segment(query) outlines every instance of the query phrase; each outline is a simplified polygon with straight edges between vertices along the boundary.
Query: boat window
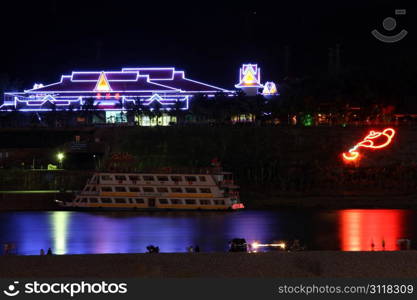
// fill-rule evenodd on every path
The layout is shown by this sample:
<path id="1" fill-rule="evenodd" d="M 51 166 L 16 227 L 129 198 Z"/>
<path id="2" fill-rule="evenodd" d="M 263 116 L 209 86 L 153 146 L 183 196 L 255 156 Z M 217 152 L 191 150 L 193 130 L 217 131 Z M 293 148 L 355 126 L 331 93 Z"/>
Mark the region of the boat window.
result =
<path id="1" fill-rule="evenodd" d="M 110 198 L 101 198 L 101 202 L 104 203 L 112 203 L 112 199 Z"/>
<path id="2" fill-rule="evenodd" d="M 123 181 L 126 180 L 126 176 L 122 175 L 115 175 L 115 179 L 119 181 Z"/>
<path id="3" fill-rule="evenodd" d="M 83 203 L 87 203 L 87 198 L 81 198 L 81 201 L 79 202 Z"/>
<path id="4" fill-rule="evenodd" d="M 159 199 L 159 203 L 162 204 L 168 204 L 168 203 L 167 199 Z"/>
<path id="5" fill-rule="evenodd" d="M 143 187 L 143 192 L 148 193 L 153 193 L 154 192 L 154 188 L 152 187 Z"/>
<path id="6" fill-rule="evenodd" d="M 203 193 L 211 193 L 211 192 L 210 188 L 200 188 L 200 192 Z"/>
<path id="7" fill-rule="evenodd" d="M 124 198 L 115 198 L 115 203 L 126 203 L 126 199 Z"/>
<path id="8" fill-rule="evenodd" d="M 182 200 L 180 199 L 172 199 L 170 200 L 172 204 L 182 204 Z"/>
<path id="9" fill-rule="evenodd" d="M 129 175 L 128 178 L 129 176 L 129 180 L 134 181 L 139 181 L 140 179 L 141 178 L 137 175 Z"/>
<path id="10" fill-rule="evenodd" d="M 196 193 L 196 191 L 197 193 L 196 188 L 185 188 L 186 192 L 189 193 Z"/>
<path id="11" fill-rule="evenodd" d="M 108 175 L 102 175 L 101 178 L 102 180 L 107 181 L 111 181 L 112 180 L 112 176 Z"/>
<path id="12" fill-rule="evenodd" d="M 85 189 L 85 191 L 90 191 L 90 187 L 88 185 Z"/>
<path id="13" fill-rule="evenodd" d="M 129 187 L 129 191 L 132 192 L 140 192 L 140 188 L 138 187 Z"/>
<path id="14" fill-rule="evenodd" d="M 92 203 L 98 203 L 98 202 L 97 198 L 89 198 L 89 202 Z"/>
<path id="15" fill-rule="evenodd" d="M 185 180 L 189 182 L 193 182 L 197 181 L 196 177 L 194 176 L 185 176 Z"/>
<path id="16" fill-rule="evenodd" d="M 214 203 L 217 205 L 225 205 L 225 201 L 223 200 L 214 200 Z"/>
<path id="17" fill-rule="evenodd" d="M 211 203 L 211 201 L 209 200 L 200 200 L 200 204 L 203 205 L 210 205 Z"/>
<path id="18" fill-rule="evenodd" d="M 168 188 L 164 187 L 158 187 L 157 190 L 157 192 L 162 193 L 168 193 Z"/>
<path id="19" fill-rule="evenodd" d="M 112 187 L 107 186 L 103 186 L 102 188 L 101 186 L 101 191 L 104 192 L 112 192 L 112 190 L 113 192 Z"/>
<path id="20" fill-rule="evenodd" d="M 189 205 L 196 204 L 196 200 L 192 199 L 187 199 L 186 198 L 185 203 Z"/>
<path id="21" fill-rule="evenodd" d="M 122 186 L 116 186 L 115 189 L 116 192 L 126 192 L 126 188 Z"/>
<path id="22" fill-rule="evenodd" d="M 171 190 L 173 193 L 182 193 L 182 188 L 172 187 Z"/>
<path id="23" fill-rule="evenodd" d="M 137 204 L 143 204 L 144 203 L 144 199 L 140 198 L 135 198 Z"/>
<path id="24" fill-rule="evenodd" d="M 168 179 L 169 181 L 168 176 L 157 176 L 157 180 L 160 181 L 168 181 Z"/>
<path id="25" fill-rule="evenodd" d="M 182 181 L 182 177 L 180 176 L 171 176 L 171 180 L 175 182 L 179 182 Z"/>
<path id="26" fill-rule="evenodd" d="M 145 175 L 147 176 L 143 176 L 143 180 L 146 181 L 154 181 L 154 176 Z"/>
<path id="27" fill-rule="evenodd" d="M 95 192 L 96 191 L 97 191 L 96 185 L 95 187 L 94 185 L 91 189 L 91 191 Z"/>
<path id="28" fill-rule="evenodd" d="M 204 176 L 199 176 L 199 180 L 202 182 L 205 182 L 206 181 L 206 177 Z"/>

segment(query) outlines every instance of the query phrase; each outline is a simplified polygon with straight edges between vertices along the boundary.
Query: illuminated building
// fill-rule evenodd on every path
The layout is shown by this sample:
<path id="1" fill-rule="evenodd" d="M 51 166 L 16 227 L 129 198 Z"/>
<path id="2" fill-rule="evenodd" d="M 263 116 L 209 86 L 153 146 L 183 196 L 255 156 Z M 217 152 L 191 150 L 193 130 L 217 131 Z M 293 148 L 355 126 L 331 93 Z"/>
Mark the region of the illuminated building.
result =
<path id="1" fill-rule="evenodd" d="M 23 111 L 38 112 L 66 110 L 78 111 L 87 109 L 106 112 L 106 118 L 123 118 L 119 113 L 128 110 L 158 109 L 163 110 L 188 110 L 190 99 L 197 94 L 202 94 L 212 97 L 217 93 L 221 92 L 232 96 L 235 92 L 187 78 L 184 71 L 179 71 L 174 68 L 125 68 L 120 71 L 106 71 L 74 72 L 70 75 L 63 75 L 59 82 L 46 85 L 35 84 L 34 88 L 20 92 L 11 92 L 5 93 L 4 98 L 0 105 L 0 111 Z"/>
<path id="2" fill-rule="evenodd" d="M 251 96 L 257 95 L 259 89 L 264 87 L 263 86 L 260 82 L 260 68 L 256 65 L 258 64 L 243 64 L 239 72 L 239 83 L 235 85 L 235 87 L 241 89 L 246 95 Z"/>
<path id="3" fill-rule="evenodd" d="M 262 94 L 267 97 L 270 96 L 278 95 L 278 91 L 275 83 L 269 81 L 265 83 L 264 86 Z"/>
<path id="4" fill-rule="evenodd" d="M 34 84 L 33 88 L 19 92 L 6 92 L 0 102 L 0 111 L 36 112 L 34 113 L 59 111 L 80 112 L 90 112 L 90 115 L 82 114 L 76 115 L 76 122 L 81 123 L 87 122 L 126 123 L 136 123 L 142 126 L 168 125 L 177 122 L 177 118 L 173 112 L 188 109 L 192 98 L 196 95 L 204 95 L 210 98 L 220 93 L 229 97 L 236 96 L 236 90 L 228 90 L 187 78 L 184 71 L 179 71 L 171 67 L 162 68 L 124 68 L 118 71 L 76 71 L 68 75 L 62 75 L 59 82 L 44 85 L 40 83 Z M 263 85 L 260 77 L 261 69 L 255 64 L 242 64 L 239 75 L 239 83 L 234 86 L 242 90 L 246 95 L 251 96 L 257 95 L 259 90 L 264 89 L 262 94 L 266 97 L 278 94 L 276 86 L 273 82 L 267 82 Z M 254 121 L 253 116 L 249 113 L 238 117 L 233 117 L 233 122 Z"/>

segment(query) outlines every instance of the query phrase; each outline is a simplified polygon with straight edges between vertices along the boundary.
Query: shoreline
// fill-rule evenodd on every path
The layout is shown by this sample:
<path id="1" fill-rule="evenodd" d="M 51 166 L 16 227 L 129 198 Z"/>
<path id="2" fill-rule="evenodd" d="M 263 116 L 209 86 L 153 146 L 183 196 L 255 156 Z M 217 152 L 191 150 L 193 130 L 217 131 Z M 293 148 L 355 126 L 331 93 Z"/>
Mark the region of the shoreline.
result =
<path id="1" fill-rule="evenodd" d="M 0 278 L 43 278 L 60 277 L 89 278 L 190 278 L 263 278 L 273 277 L 278 278 L 304 278 L 308 277 L 327 278 L 417 278 L 417 251 L 362 252 L 318 251 L 252 253 L 200 253 L 112 254 L 64 255 L 42 256 L 0 256 Z"/>
<path id="2" fill-rule="evenodd" d="M 291 194 L 276 196 L 261 194 L 252 194 L 250 199 L 258 199 L 256 200 L 247 200 L 243 199 L 246 209 L 258 210 L 271 209 L 335 209 L 358 208 L 401 209 L 417 209 L 417 195 L 356 195 L 336 194 L 331 196 L 325 195 L 313 195 Z M 69 199 L 73 197 L 73 192 L 61 192 L 60 191 L 0 191 L 0 212 L 11 211 L 46 211 L 63 210 L 53 201 L 56 199 Z"/>

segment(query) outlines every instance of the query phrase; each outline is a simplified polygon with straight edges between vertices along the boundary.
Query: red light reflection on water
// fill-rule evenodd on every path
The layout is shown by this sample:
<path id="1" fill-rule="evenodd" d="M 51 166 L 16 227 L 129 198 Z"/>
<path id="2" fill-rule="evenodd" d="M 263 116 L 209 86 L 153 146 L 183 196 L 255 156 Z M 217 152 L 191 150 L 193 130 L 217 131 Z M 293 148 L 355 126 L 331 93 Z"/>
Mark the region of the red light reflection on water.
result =
<path id="1" fill-rule="evenodd" d="M 339 212 L 340 232 L 340 248 L 344 251 L 391 251 L 398 250 L 397 240 L 404 236 L 404 230 L 403 222 L 405 215 L 405 211 L 401 210 L 382 209 L 370 210 L 353 209 L 351 210 L 343 210 Z"/>

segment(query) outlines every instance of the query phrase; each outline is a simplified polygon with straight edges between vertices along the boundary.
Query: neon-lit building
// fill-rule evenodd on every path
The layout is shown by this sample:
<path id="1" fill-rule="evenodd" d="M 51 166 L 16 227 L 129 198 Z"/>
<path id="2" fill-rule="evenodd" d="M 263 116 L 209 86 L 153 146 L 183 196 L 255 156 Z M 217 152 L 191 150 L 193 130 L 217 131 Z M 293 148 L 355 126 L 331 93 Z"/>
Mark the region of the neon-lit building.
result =
<path id="1" fill-rule="evenodd" d="M 124 68 L 119 71 L 81 71 L 73 72 L 69 75 L 62 75 L 59 82 L 45 85 L 37 83 L 30 89 L 19 92 L 6 92 L 0 102 L 0 111 L 38 112 L 65 111 L 96 112 L 93 117 L 89 117 L 89 122 L 98 122 L 115 123 L 134 122 L 143 126 L 167 125 L 177 122 L 175 114 L 169 113 L 169 111 L 187 110 L 190 106 L 191 99 L 198 94 L 213 98 L 216 94 L 221 93 L 232 98 L 236 94 L 237 90 L 229 90 L 187 78 L 184 71 L 179 71 L 172 67 L 156 68 L 142 68 Z M 260 80 L 261 69 L 255 64 L 242 64 L 239 75 L 239 83 L 234 86 L 242 91 L 248 96 L 254 96 L 259 94 L 260 89 L 264 88 L 262 95 L 268 97 L 278 94 L 276 87 L 272 82 L 267 82 L 264 87 Z M 244 115 L 244 122 L 252 122 L 254 116 Z M 163 111 L 157 116 L 151 116 L 150 111 Z M 77 122 L 86 122 L 84 117 L 77 117 Z M 241 116 L 232 122 L 242 122 Z"/>
<path id="2" fill-rule="evenodd" d="M 239 72 L 239 83 L 235 85 L 235 87 L 241 89 L 246 95 L 251 96 L 257 95 L 260 88 L 263 88 L 263 84 L 262 86 L 260 76 L 261 70 L 258 66 L 257 64 L 243 64 Z"/>
<path id="3" fill-rule="evenodd" d="M 269 81 L 265 83 L 264 86 L 262 93 L 262 95 L 264 95 L 266 97 L 278 95 L 278 91 L 275 83 Z"/>
<path id="4" fill-rule="evenodd" d="M 139 105 L 152 108 L 157 102 L 161 110 L 179 109 L 186 110 L 189 106 L 189 101 L 195 94 L 203 94 L 211 97 L 220 92 L 233 95 L 235 91 L 231 91 L 187 78 L 186 79 L 184 71 L 178 71 L 173 68 L 125 68 L 120 71 L 108 71 L 74 72 L 70 75 L 63 75 L 59 82 L 46 85 L 37 84 L 31 89 L 20 92 L 11 92 L 5 93 L 4 98 L 0 103 L 0 110 L 33 111 L 37 112 L 57 110 L 81 110 L 87 102 L 96 110 L 100 111 L 122 111 Z"/>

